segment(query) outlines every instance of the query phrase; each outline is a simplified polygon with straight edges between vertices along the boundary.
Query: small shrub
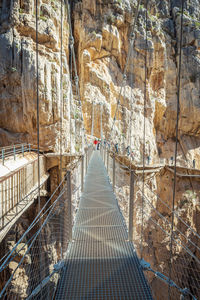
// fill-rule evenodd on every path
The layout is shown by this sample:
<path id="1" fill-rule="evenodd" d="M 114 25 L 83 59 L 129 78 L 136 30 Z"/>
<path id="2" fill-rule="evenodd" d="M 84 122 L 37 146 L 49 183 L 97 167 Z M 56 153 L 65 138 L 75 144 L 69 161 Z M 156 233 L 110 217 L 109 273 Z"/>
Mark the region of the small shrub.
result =
<path id="1" fill-rule="evenodd" d="M 47 21 L 47 17 L 40 15 L 40 19 L 44 21 Z"/>
<path id="2" fill-rule="evenodd" d="M 11 70 L 12 73 L 16 72 L 18 70 L 14 67 L 12 67 Z"/>

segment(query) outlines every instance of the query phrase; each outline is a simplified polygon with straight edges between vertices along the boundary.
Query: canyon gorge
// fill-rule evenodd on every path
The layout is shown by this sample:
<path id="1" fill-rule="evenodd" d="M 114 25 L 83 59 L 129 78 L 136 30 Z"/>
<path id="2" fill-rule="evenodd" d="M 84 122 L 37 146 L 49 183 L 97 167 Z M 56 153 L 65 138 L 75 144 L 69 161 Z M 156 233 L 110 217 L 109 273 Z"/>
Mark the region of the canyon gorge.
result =
<path id="1" fill-rule="evenodd" d="M 65 0 L 61 11 L 61 0 L 38 0 L 38 45 L 39 65 L 38 74 L 40 147 L 46 153 L 80 154 L 83 147 L 81 135 L 82 129 L 87 137 L 91 136 L 93 126 L 93 135 L 99 139 L 103 137 L 113 147 L 118 142 L 122 163 L 133 168 L 142 164 L 144 148 L 145 163 L 148 157 L 152 164 L 162 166 L 159 171 L 145 175 L 145 184 L 144 191 L 147 198 L 151 200 L 151 206 L 146 201 L 145 206 L 148 213 L 144 215 L 144 259 L 150 263 L 152 268 L 165 274 L 169 274 L 169 244 L 170 238 L 152 223 L 152 218 L 168 232 L 169 224 L 159 218 L 152 205 L 170 222 L 172 217 L 172 193 L 174 181 L 174 175 L 169 165 L 174 158 L 176 135 L 178 76 L 180 51 L 181 9 L 181 0 L 149 0 L 146 19 L 146 1 L 142 0 L 139 7 L 138 19 L 134 30 L 135 36 L 133 46 L 130 50 L 130 34 L 133 27 L 138 0 L 80 0 L 70 1 L 70 11 Z M 37 143 L 37 84 L 35 0 L 0 0 L 0 147 L 14 144 L 29 143 L 36 147 Z M 184 175 L 198 175 L 200 168 L 200 0 L 186 0 L 184 4 L 183 23 L 180 104 L 177 157 L 178 173 Z M 176 184 L 175 211 L 191 228 L 200 234 L 200 183 L 198 177 L 178 176 Z M 193 260 L 186 263 L 186 253 L 176 244 L 173 249 L 174 253 L 174 274 L 185 272 L 185 281 L 194 293 L 189 270 L 193 269 L 197 281 L 200 281 L 200 270 Z M 116 193 L 122 213 L 128 221 L 128 189 L 130 176 L 117 165 Z M 142 175 L 138 173 L 135 201 L 133 239 L 138 255 L 140 251 Z M 167 299 L 167 286 L 152 274 L 147 274 L 155 299 Z M 19 221 L 15 228 L 19 235 L 27 228 L 34 216 L 31 209 Z M 57 165 L 49 168 L 51 186 L 50 195 L 59 182 L 59 171 Z M 178 229 L 182 230 L 189 240 L 196 243 L 196 236 L 175 217 L 175 224 Z M 9 249 L 13 243 L 12 231 L 4 242 L 4 248 Z M 133 154 L 133 161 L 125 153 L 128 146 Z M 125 79 L 123 75 L 127 57 L 130 53 Z M 191 247 L 190 251 L 200 259 L 200 253 Z M 76 59 L 77 77 L 73 60 L 72 45 Z M 81 94 L 77 95 L 77 81 Z M 144 144 L 144 122 L 145 124 L 145 147 Z M 101 130 L 101 111 L 102 113 L 102 133 Z M 184 270 L 183 264 L 188 264 Z M 173 299 L 178 299 L 176 293 Z"/>

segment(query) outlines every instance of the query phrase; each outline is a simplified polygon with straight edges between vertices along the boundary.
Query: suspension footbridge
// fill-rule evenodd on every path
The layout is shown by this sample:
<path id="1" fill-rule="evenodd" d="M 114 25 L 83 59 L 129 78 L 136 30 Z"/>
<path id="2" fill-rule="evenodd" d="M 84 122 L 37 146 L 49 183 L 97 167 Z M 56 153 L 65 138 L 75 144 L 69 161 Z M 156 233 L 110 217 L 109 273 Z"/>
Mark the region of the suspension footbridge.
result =
<path id="1" fill-rule="evenodd" d="M 26 179 L 27 170 L 18 170 L 1 183 L 2 198 L 1 205 L 2 227 L 7 226 L 6 233 L 12 228 L 11 219 L 7 220 L 12 209 L 19 218 L 31 204 L 37 202 L 37 213 L 31 216 L 30 224 L 15 239 L 4 244 L 3 254 L 0 260 L 1 299 L 54 299 L 58 300 L 85 299 L 154 299 L 154 286 L 159 292 L 156 299 L 200 299 L 200 236 L 198 232 L 198 204 L 191 179 L 199 180 L 199 170 L 195 170 L 195 161 L 178 166 L 177 157 L 180 106 L 183 22 L 184 8 L 184 0 L 181 1 L 181 14 L 180 38 L 176 48 L 180 51 L 177 76 L 177 108 L 175 146 L 174 157 L 166 163 L 157 162 L 151 165 L 146 149 L 146 128 L 148 93 L 148 2 L 146 0 L 144 22 L 144 86 L 140 89 L 144 91 L 143 120 L 143 135 L 140 142 L 142 163 L 134 167 L 129 153 L 120 157 L 118 150 L 114 152 L 114 139 L 125 150 L 125 136 L 127 132 L 129 143 L 127 149 L 131 150 L 133 121 L 133 101 L 130 106 L 129 134 L 125 129 L 124 117 L 120 118 L 120 111 L 124 112 L 125 106 L 121 99 L 125 97 L 125 88 L 128 80 L 132 88 L 133 78 L 128 78 L 133 66 L 130 62 L 135 44 L 137 23 L 141 0 L 137 1 L 128 39 L 129 45 L 123 71 L 119 74 L 123 78 L 114 108 L 112 124 L 107 132 L 105 145 L 103 131 L 103 106 L 99 106 L 100 123 L 98 135 L 101 139 L 100 151 L 93 151 L 91 144 L 96 137 L 95 132 L 95 99 L 92 99 L 91 135 L 89 140 L 84 125 L 84 118 L 81 99 L 69 5 L 61 0 L 60 45 L 60 117 L 59 132 L 60 138 L 59 153 L 48 153 L 45 157 L 51 159 L 50 165 L 55 166 L 55 156 L 59 163 L 59 176 L 58 184 L 43 204 L 41 198 L 41 187 L 48 179 L 45 168 L 40 166 L 41 157 L 40 144 L 40 113 L 38 20 L 39 16 L 38 1 L 36 0 L 36 58 L 37 104 L 37 158 L 32 174 L 28 174 Z M 70 71 L 69 90 L 70 116 L 74 114 L 74 119 L 69 121 L 69 137 L 68 154 L 64 153 L 62 121 L 63 117 L 63 40 L 63 4 L 67 4 L 67 11 L 69 27 L 69 67 Z M 174 173 L 172 199 L 163 199 L 165 195 L 155 191 L 154 181 L 147 181 L 147 175 L 156 176 L 164 169 L 167 173 L 166 178 L 170 177 L 170 173 Z M 192 189 L 188 210 L 183 210 L 186 200 L 182 198 L 179 204 L 175 203 L 178 176 L 180 179 L 189 178 Z M 78 158 L 73 164 L 64 165 L 64 155 L 73 159 L 74 148 Z M 4 165 L 6 155 L 10 156 L 8 149 L 3 148 L 1 158 Z M 185 220 L 185 213 L 193 213 L 191 223 Z M 30 194 L 27 186 L 31 179 Z M 118 137 L 119 130 L 123 131 L 122 136 Z M 16 159 L 16 150 L 14 146 L 14 157 Z M 23 144 L 21 153 L 25 153 Z M 41 181 L 44 174 L 46 181 Z M 22 206 L 20 215 L 18 208 Z M 148 166 L 145 162 L 148 157 Z"/>
<path id="2" fill-rule="evenodd" d="M 56 295 L 56 300 L 68 299 L 152 299 L 151 293 L 132 243 L 128 239 L 127 229 L 124 223 L 124 220 L 120 211 L 103 162 L 97 151 L 95 151 L 92 156 L 90 161 L 85 179 L 84 187 L 74 225 L 72 237 L 72 242 L 69 246 L 64 267 L 61 276 Z"/>

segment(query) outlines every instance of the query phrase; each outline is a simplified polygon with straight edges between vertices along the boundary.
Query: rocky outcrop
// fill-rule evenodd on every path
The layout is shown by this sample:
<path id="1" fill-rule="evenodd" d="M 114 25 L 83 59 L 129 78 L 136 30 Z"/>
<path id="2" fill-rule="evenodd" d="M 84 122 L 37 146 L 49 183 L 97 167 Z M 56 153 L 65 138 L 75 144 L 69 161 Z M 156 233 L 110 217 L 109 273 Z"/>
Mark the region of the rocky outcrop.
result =
<path id="1" fill-rule="evenodd" d="M 16 1 L 3 1 L 0 18 L 1 25 L 0 44 L 0 101 L 1 105 L 0 114 L 0 126 L 1 130 L 0 141 L 0 145 L 6 145 L 11 143 L 28 142 L 33 144 L 37 144 L 37 111 L 36 107 L 37 103 L 36 86 L 36 28 L 34 0 L 22 1 L 14 0 Z M 60 1 L 39 1 L 38 15 L 39 13 L 38 28 L 39 56 L 39 88 L 40 132 L 40 145 L 43 149 L 58 151 L 60 142 L 61 120 L 62 115 L 62 131 L 69 131 L 69 121 L 70 117 L 69 100 L 69 90 L 68 49 L 68 26 L 65 6 L 63 10 L 63 50 L 62 60 L 63 66 L 62 83 L 63 89 L 60 93 L 61 79 L 61 70 L 60 66 L 61 62 L 60 54 L 61 46 L 61 33 L 60 28 L 61 16 Z M 63 134 L 63 146 L 68 146 L 69 137 Z"/>
<path id="2" fill-rule="evenodd" d="M 113 131 L 113 142 L 119 140 L 122 148 L 129 145 L 134 149 L 137 160 L 141 160 L 140 152 L 143 141 L 143 125 L 145 30 L 145 10 L 143 0 L 140 6 L 139 18 L 134 46 L 130 59 L 127 71 L 127 79 L 120 97 L 120 92 L 123 80 L 122 76 L 128 51 L 130 28 L 133 21 L 136 7 L 136 1 L 110 1 L 103 3 L 98 0 L 85 0 L 74 2 L 72 8 L 75 48 L 77 54 L 81 96 L 83 106 L 84 120 L 87 133 L 91 134 L 92 120 L 92 107 L 94 107 L 94 134 L 100 138 L 100 107 L 99 103 L 103 103 L 103 135 L 108 138 L 112 127 L 118 99 L 120 100 Z M 37 126 L 36 105 L 36 62 L 35 51 L 36 47 L 35 10 L 32 0 L 25 2 L 16 0 L 12 2 L 3 0 L 1 12 L 1 32 L 0 39 L 1 59 L 0 64 L 1 72 L 0 83 L 1 101 L 0 119 L 1 145 L 18 142 L 31 142 L 36 144 L 36 130 Z M 162 4 L 158 1 L 150 1 L 148 11 L 147 80 L 147 105 L 145 118 L 146 122 L 146 154 L 156 159 L 160 157 L 170 158 L 173 154 L 173 139 L 175 135 L 176 114 L 178 49 L 180 26 L 180 1 L 166 1 Z M 60 141 L 60 129 L 62 125 L 62 133 L 67 132 L 73 134 L 75 120 L 69 122 L 70 117 L 76 119 L 76 112 L 72 113 L 68 62 L 68 46 L 69 26 L 66 16 L 66 6 L 63 10 L 63 84 L 62 96 L 60 90 L 60 55 L 61 37 L 60 26 L 61 18 L 59 1 L 44 1 L 40 0 L 39 5 L 38 38 L 39 42 L 39 87 L 40 109 L 40 145 L 46 149 L 58 151 Z M 185 6 L 184 17 L 182 80 L 179 140 L 182 144 L 178 155 L 184 159 L 183 152 L 189 160 L 198 158 L 199 144 L 198 134 L 199 126 L 199 48 L 200 33 L 198 0 L 193 0 Z M 69 151 L 70 134 L 63 134 L 63 150 Z"/>
<path id="3" fill-rule="evenodd" d="M 130 145 L 134 149 L 135 155 L 139 161 L 141 157 L 142 138 L 143 134 L 144 71 L 145 37 L 145 9 L 142 3 L 140 7 L 139 20 L 136 30 L 136 38 L 133 51 L 128 65 L 127 80 L 120 97 L 120 89 L 122 85 L 122 76 L 129 45 L 128 35 L 130 26 L 133 21 L 136 1 L 117 1 L 104 3 L 95 0 L 91 1 L 84 0 L 74 4 L 74 29 L 77 47 L 81 85 L 81 93 L 83 101 L 84 112 L 87 116 L 85 121 L 88 134 L 91 129 L 91 120 L 88 116 L 92 116 L 92 103 L 94 103 L 95 118 L 94 123 L 94 134 L 100 137 L 100 107 L 99 103 L 103 103 L 103 130 L 105 138 L 109 137 L 118 100 L 120 98 L 120 103 L 113 132 L 113 142 L 121 140 L 121 147 Z M 180 26 L 180 1 L 166 1 L 162 4 L 158 1 L 150 1 L 148 11 L 148 21 L 147 28 L 148 32 L 147 67 L 147 104 L 145 120 L 146 124 L 146 153 L 156 160 L 160 157 L 170 158 L 173 154 L 176 118 L 177 80 L 178 50 Z M 199 125 L 199 85 L 200 79 L 198 74 L 200 69 L 199 52 L 199 16 L 198 1 L 194 0 L 185 7 L 184 16 L 183 49 L 181 92 L 181 105 L 179 139 L 184 141 L 184 146 L 180 146 L 179 153 L 180 159 L 185 159 L 185 155 L 190 160 L 199 155 L 198 129 Z M 195 142 L 191 148 L 191 136 L 196 137 Z M 186 148 L 183 153 L 182 147 Z M 186 146 L 190 143 L 190 147 Z"/>
<path id="4" fill-rule="evenodd" d="M 133 151 L 135 163 L 141 162 L 142 156 L 144 125 L 145 120 L 145 156 L 150 156 L 152 162 L 159 162 L 162 158 L 169 159 L 174 156 L 178 68 L 179 58 L 180 25 L 181 19 L 180 12 L 181 0 L 162 1 L 156 0 L 149 1 L 147 29 L 147 51 L 145 37 L 145 1 L 141 1 L 138 22 L 135 31 L 136 37 L 127 70 L 127 79 L 122 90 L 124 69 L 128 52 L 130 28 L 134 19 L 137 1 L 121 0 L 108 1 L 94 0 L 73 1 L 71 9 L 73 33 L 75 38 L 75 46 L 85 129 L 90 135 L 93 123 L 95 137 L 101 137 L 101 127 L 100 116 L 102 111 L 103 136 L 107 139 L 111 136 L 111 144 L 118 142 L 122 151 L 129 145 Z M 36 62 L 35 51 L 36 47 L 35 16 L 34 0 L 0 1 L 0 20 L 1 24 L 0 41 L 0 144 L 4 145 L 12 143 L 27 142 L 36 144 L 37 117 L 36 112 Z M 60 146 L 60 127 L 62 122 L 63 151 L 70 151 L 70 140 L 74 151 L 74 141 L 75 123 L 80 114 L 80 109 L 74 109 L 71 101 L 70 92 L 69 63 L 71 58 L 68 52 L 69 26 L 66 17 L 66 7 L 63 12 L 63 89 L 61 94 L 60 52 L 61 48 L 60 16 L 60 1 L 40 0 L 38 37 L 39 41 L 39 86 L 40 108 L 40 144 L 45 150 L 58 151 Z M 178 137 L 178 162 L 183 165 L 192 166 L 192 160 L 196 159 L 196 167 L 200 169 L 200 140 L 199 136 L 200 120 L 199 116 L 200 108 L 200 4 L 199 0 L 190 0 L 185 3 L 183 22 L 183 38 L 181 76 L 180 117 Z M 177 186 L 176 207 L 180 214 L 195 230 L 199 230 L 198 218 L 199 184 L 192 180 L 180 179 Z M 151 219 L 145 216 L 145 242 L 151 246 L 149 251 L 144 247 L 145 258 L 157 269 L 167 273 L 168 240 L 152 227 Z M 158 176 L 148 180 L 149 187 L 171 206 L 173 176 L 166 170 Z M 120 205 L 127 217 L 128 180 L 120 178 L 121 182 L 117 193 L 122 196 Z M 137 192 L 138 210 L 135 211 L 134 220 L 136 229 L 134 233 L 136 246 L 140 238 L 141 210 L 140 212 L 141 194 Z M 167 210 L 149 190 L 144 190 L 155 206 L 171 221 L 171 214 Z M 150 276 L 157 297 L 164 298 L 166 293 L 165 287 L 160 293 L 158 282 Z M 147 86 L 146 111 L 144 115 L 145 67 L 145 52 L 147 52 Z M 58 169 L 51 169 L 51 173 L 58 184 Z M 148 213 L 158 221 L 153 210 L 149 208 Z M 80 150 L 80 145 L 76 145 L 76 151 Z M 91 119 L 94 108 L 94 120 Z M 116 122 L 112 122 L 116 113 Z M 180 253 L 180 249 L 175 249 L 176 253 Z M 80 130 L 75 132 L 80 137 Z"/>

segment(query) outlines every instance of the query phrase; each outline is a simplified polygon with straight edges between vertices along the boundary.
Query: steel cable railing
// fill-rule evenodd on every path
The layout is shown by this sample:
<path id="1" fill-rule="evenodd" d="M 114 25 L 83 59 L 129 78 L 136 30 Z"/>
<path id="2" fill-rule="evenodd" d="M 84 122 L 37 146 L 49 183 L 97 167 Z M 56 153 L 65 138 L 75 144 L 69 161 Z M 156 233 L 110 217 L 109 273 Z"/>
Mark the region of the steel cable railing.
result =
<path id="1" fill-rule="evenodd" d="M 54 293 L 59 276 L 59 267 L 65 256 L 66 251 L 71 238 L 71 234 L 73 222 L 78 205 L 81 191 L 82 176 L 85 176 L 92 150 L 90 147 L 86 152 L 85 157 L 78 160 L 76 164 L 71 164 L 70 169 L 67 173 L 65 178 L 60 185 L 46 203 L 40 212 L 10 252 L 4 255 L 1 261 L 0 273 L 1 281 L 3 274 L 7 273 L 6 277 L 9 278 L 6 282 L 0 295 L 4 299 L 50 299 Z M 59 188 L 60 192 L 56 200 L 52 200 Z M 40 260 L 40 269 L 39 267 Z"/>
<path id="2" fill-rule="evenodd" d="M 171 295 L 171 299 L 178 299 L 181 294 L 184 299 L 198 299 L 200 296 L 200 259 L 199 234 L 192 225 L 183 220 L 178 214 L 175 214 L 176 220 L 174 228 L 173 244 L 172 276 L 170 282 L 168 277 L 169 271 L 170 247 L 171 228 L 170 215 L 172 212 L 171 208 L 157 195 L 152 186 L 157 184 L 154 177 L 149 179 L 150 186 L 145 181 L 144 196 L 144 214 L 143 247 L 144 259 L 151 264 L 149 268 L 145 269 L 150 271 L 145 273 L 151 286 L 155 299 L 166 299 L 168 287 L 170 283 Z M 110 178 L 114 186 L 115 193 L 122 213 L 126 221 L 127 227 L 130 225 L 130 192 L 132 188 L 134 194 L 133 201 L 132 223 L 133 229 L 133 235 L 128 237 L 133 240 L 135 248 L 138 254 L 140 253 L 141 215 L 142 179 L 141 175 L 136 175 L 134 171 L 118 160 L 116 154 L 104 149 L 106 153 L 102 154 Z M 165 214 L 159 203 L 164 203 L 166 204 L 167 213 Z M 131 172 L 134 172 L 134 185 L 130 185 Z"/>

